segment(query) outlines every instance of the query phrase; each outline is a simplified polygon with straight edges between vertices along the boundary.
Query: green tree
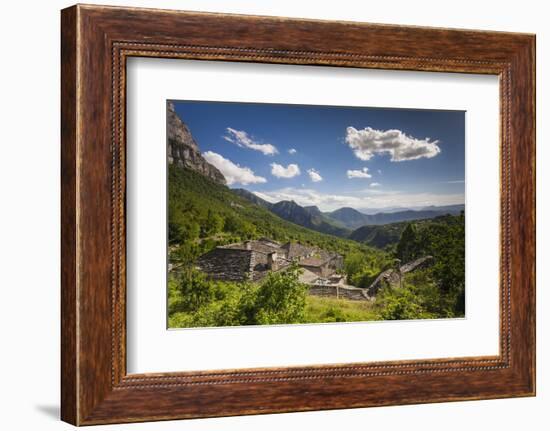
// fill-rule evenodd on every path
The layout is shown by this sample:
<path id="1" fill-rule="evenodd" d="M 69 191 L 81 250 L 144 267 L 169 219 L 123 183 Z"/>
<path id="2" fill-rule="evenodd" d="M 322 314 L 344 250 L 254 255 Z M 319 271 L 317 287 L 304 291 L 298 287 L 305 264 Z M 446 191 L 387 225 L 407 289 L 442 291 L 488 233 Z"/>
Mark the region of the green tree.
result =
<path id="1" fill-rule="evenodd" d="M 434 277 L 439 281 L 440 287 L 445 295 L 448 308 L 458 315 L 463 315 L 465 310 L 464 291 L 465 293 L 465 246 L 464 223 L 449 226 L 445 229 L 432 231 L 430 238 L 432 245 L 432 252 L 436 259 L 433 269 Z"/>
<path id="2" fill-rule="evenodd" d="M 243 227 L 243 223 L 242 220 L 237 217 L 233 214 L 229 214 L 225 219 L 224 226 L 223 228 L 225 232 L 237 233 L 241 231 Z"/>
<path id="3" fill-rule="evenodd" d="M 213 300 L 214 298 L 215 290 L 214 283 L 207 279 L 205 275 L 196 269 L 191 268 L 175 275 L 175 280 L 180 297 L 179 308 L 188 311 L 196 311 Z"/>
<path id="4" fill-rule="evenodd" d="M 398 245 L 397 243 L 396 251 L 397 257 L 404 263 L 411 261 L 417 257 L 417 246 L 418 248 L 417 239 L 417 234 L 415 226 L 413 223 L 409 223 L 403 231 L 400 238 Z"/>
<path id="5" fill-rule="evenodd" d="M 189 268 L 193 266 L 197 258 L 201 252 L 201 250 L 199 246 L 193 242 L 185 242 L 171 248 L 169 254 L 170 262 L 179 266 L 183 265 L 184 267 Z"/>
<path id="6" fill-rule="evenodd" d="M 358 287 L 365 288 L 369 287 L 379 274 L 381 271 L 377 269 L 370 267 L 366 266 L 362 268 L 360 272 L 356 273 L 352 279 L 352 285 Z"/>
<path id="7" fill-rule="evenodd" d="M 348 282 L 351 283 L 355 276 L 357 274 L 361 271 L 365 263 L 365 255 L 360 252 L 351 252 L 345 257 L 344 262 L 344 269 L 347 275 Z"/>
<path id="8" fill-rule="evenodd" d="M 307 292 L 307 286 L 299 282 L 299 269 L 295 266 L 285 272 L 270 273 L 257 291 L 255 305 L 256 310 L 255 319 L 258 324 L 281 324 L 298 323 L 303 322 L 305 311 L 305 303 Z"/>
<path id="9" fill-rule="evenodd" d="M 397 288 L 390 285 L 386 285 L 379 291 L 376 302 L 379 309 L 380 318 L 384 320 L 399 320 L 422 319 L 440 317 L 449 317 L 442 312 L 440 308 L 440 291 L 432 280 L 427 271 L 419 271 L 405 276 L 402 288 Z"/>
<path id="10" fill-rule="evenodd" d="M 441 299 L 440 310 L 448 316 L 463 316 L 465 309 L 465 234 L 464 213 L 459 216 L 443 216 L 420 231 L 417 239 L 418 249 L 422 255 L 430 255 L 434 257 L 434 264 L 431 269 L 432 276 L 441 291 Z"/>
<path id="11" fill-rule="evenodd" d="M 222 230 L 224 225 L 224 219 L 220 215 L 209 209 L 207 215 L 206 219 L 203 224 L 202 229 L 202 237 L 206 237 L 214 235 Z"/>
<path id="12" fill-rule="evenodd" d="M 377 300 L 381 306 L 381 310 L 380 315 L 383 320 L 409 320 L 422 318 L 422 308 L 420 304 L 418 304 L 417 299 L 411 291 L 406 289 L 394 289 L 390 286 L 386 286 L 380 290 Z"/>

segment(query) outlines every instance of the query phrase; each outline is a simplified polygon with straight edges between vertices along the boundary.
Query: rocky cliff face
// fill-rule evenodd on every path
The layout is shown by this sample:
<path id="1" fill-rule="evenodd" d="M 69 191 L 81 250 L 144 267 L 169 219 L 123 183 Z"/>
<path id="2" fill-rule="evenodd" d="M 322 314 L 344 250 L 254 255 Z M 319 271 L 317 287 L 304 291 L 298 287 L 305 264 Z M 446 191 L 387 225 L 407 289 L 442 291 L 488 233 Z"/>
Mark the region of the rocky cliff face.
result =
<path id="1" fill-rule="evenodd" d="M 197 144 L 186 125 L 175 112 L 173 103 L 169 103 L 167 115 L 168 155 L 168 162 L 177 166 L 186 167 L 202 174 L 218 183 L 226 185 L 226 181 L 222 173 L 215 167 L 207 162 L 203 157 Z"/>

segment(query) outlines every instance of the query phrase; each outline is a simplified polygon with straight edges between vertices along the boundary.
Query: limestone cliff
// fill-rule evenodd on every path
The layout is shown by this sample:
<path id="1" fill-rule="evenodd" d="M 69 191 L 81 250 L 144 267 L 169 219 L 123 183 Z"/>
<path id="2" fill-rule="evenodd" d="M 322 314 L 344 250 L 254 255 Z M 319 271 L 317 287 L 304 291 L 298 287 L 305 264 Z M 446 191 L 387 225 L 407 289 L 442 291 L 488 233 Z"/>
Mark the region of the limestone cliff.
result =
<path id="1" fill-rule="evenodd" d="M 177 166 L 186 167 L 200 173 L 221 184 L 226 184 L 226 181 L 222 173 L 215 167 L 206 161 L 202 155 L 198 146 L 186 124 L 181 120 L 175 111 L 173 103 L 169 102 L 167 110 L 168 162 Z"/>

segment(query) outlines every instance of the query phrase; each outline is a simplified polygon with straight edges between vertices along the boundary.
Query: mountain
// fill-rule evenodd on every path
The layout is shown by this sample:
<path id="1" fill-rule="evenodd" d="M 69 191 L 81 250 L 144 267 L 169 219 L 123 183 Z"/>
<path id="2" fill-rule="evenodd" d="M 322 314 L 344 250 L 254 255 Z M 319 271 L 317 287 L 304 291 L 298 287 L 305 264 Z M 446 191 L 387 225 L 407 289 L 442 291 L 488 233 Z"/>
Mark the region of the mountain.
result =
<path id="1" fill-rule="evenodd" d="M 172 103 L 168 103 L 167 129 L 168 141 L 168 164 L 180 168 L 187 169 L 196 172 L 221 185 L 225 185 L 226 181 L 222 173 L 215 167 L 207 162 L 203 157 L 198 146 L 186 124 L 178 116 Z M 292 201 L 283 201 L 273 204 L 244 189 L 228 189 L 228 190 L 254 204 L 270 211 L 283 219 L 293 223 L 319 232 L 331 234 L 345 238 L 351 231 L 335 226 L 326 220 L 320 210 L 316 207 L 304 208 Z"/>
<path id="2" fill-rule="evenodd" d="M 273 206 L 273 204 L 259 197 L 253 193 L 245 189 L 239 188 L 235 188 L 237 189 L 232 189 L 233 192 L 238 195 L 259 206 L 269 209 Z"/>
<path id="3" fill-rule="evenodd" d="M 388 235 L 391 230 L 372 229 L 373 226 L 379 226 L 394 223 L 405 222 L 416 220 L 430 219 L 447 214 L 457 215 L 464 210 L 464 205 L 432 206 L 422 210 L 407 209 L 394 212 L 381 212 L 374 214 L 365 214 L 349 207 L 344 207 L 331 212 L 323 212 L 316 206 L 307 206 L 303 207 L 293 201 L 282 201 L 275 203 L 271 203 L 259 197 L 246 189 L 232 189 L 233 192 L 253 203 L 269 210 L 283 219 L 307 228 L 341 237 L 348 237 L 362 242 L 367 235 L 371 238 L 372 244 L 381 247 L 395 239 L 395 235 Z M 355 232 L 349 232 L 365 226 L 365 230 L 356 234 L 359 240 L 352 236 Z M 376 240 L 371 235 L 381 235 L 380 239 Z M 396 238 L 399 239 L 400 231 Z"/>
<path id="4" fill-rule="evenodd" d="M 231 189 L 234 193 L 261 207 L 266 208 L 274 214 L 285 220 L 304 227 L 314 230 L 318 232 L 325 233 L 341 237 L 347 237 L 351 231 L 330 220 L 315 206 L 302 207 L 293 201 L 282 201 L 275 203 L 271 203 L 259 197 L 250 191 L 243 189 Z"/>
<path id="5" fill-rule="evenodd" d="M 371 219 L 371 216 L 362 213 L 352 208 L 348 207 L 344 207 L 325 214 L 327 216 L 331 219 L 339 222 L 350 229 L 354 229 L 358 227 L 369 223 Z"/>
<path id="6" fill-rule="evenodd" d="M 273 207 L 272 203 L 265 200 L 251 192 L 245 189 L 231 189 L 232 192 L 235 193 L 249 201 L 255 204 L 268 209 L 269 211 Z"/>
<path id="7" fill-rule="evenodd" d="M 323 217 L 323 214 L 317 206 L 304 206 L 303 208 L 306 210 L 313 216 Z"/>
<path id="8" fill-rule="evenodd" d="M 168 163 L 181 167 L 185 167 L 197 172 L 207 177 L 220 184 L 226 184 L 225 178 L 219 170 L 204 159 L 197 144 L 192 136 L 188 127 L 179 117 L 175 111 L 173 103 L 168 103 L 167 124 L 168 148 L 167 147 L 168 157 Z"/>
<path id="9" fill-rule="evenodd" d="M 352 208 L 341 208 L 332 212 L 324 214 L 330 219 L 341 223 L 346 227 L 352 229 L 356 229 L 362 226 L 371 225 L 381 225 L 405 221 L 428 219 L 448 214 L 457 215 L 464 210 L 464 205 L 452 205 L 448 206 L 431 206 L 421 210 L 414 210 L 410 209 L 393 212 L 381 212 L 374 214 L 364 214 Z"/>
<path id="10" fill-rule="evenodd" d="M 286 220 L 319 232 L 326 233 L 341 237 L 345 237 L 349 235 L 350 231 L 348 229 L 337 226 L 329 220 L 321 213 L 317 207 L 311 207 L 305 208 L 292 201 L 281 201 L 271 205 L 270 209 L 273 213 Z"/>
<path id="11" fill-rule="evenodd" d="M 347 237 L 353 229 L 366 225 L 381 225 L 394 222 L 429 218 L 448 213 L 456 214 L 460 212 L 460 205 L 444 207 L 427 207 L 419 211 L 411 210 L 392 212 L 382 212 L 374 214 L 364 214 L 352 208 L 343 208 L 327 213 L 321 212 L 319 208 L 315 206 L 302 207 L 293 201 L 281 201 L 273 204 L 244 189 L 231 189 L 233 193 L 256 205 L 268 210 L 285 220 L 315 231 L 341 237 Z M 225 185 L 226 181 L 223 175 L 217 168 L 206 161 L 203 156 L 187 125 L 179 117 L 175 111 L 173 103 L 168 103 L 167 122 L 168 150 L 168 164 L 183 168 L 187 168 L 200 174 L 221 185 Z"/>
<path id="12" fill-rule="evenodd" d="M 393 223 L 382 225 L 367 225 L 360 227 L 352 232 L 349 236 L 349 238 L 355 241 L 365 243 L 379 248 L 383 248 L 388 245 L 396 243 L 400 240 L 401 234 L 409 222 L 399 222 L 397 223 Z"/>
<path id="13" fill-rule="evenodd" d="M 456 205 L 436 206 L 427 206 L 420 209 L 423 210 L 430 210 L 435 211 L 442 212 L 454 215 L 458 215 L 463 211 L 465 210 L 465 205 L 463 204 L 454 204 Z"/>
<path id="14" fill-rule="evenodd" d="M 234 190 L 188 168 L 182 168 L 172 164 L 169 168 L 169 186 L 168 190 L 169 216 L 168 235 L 170 244 L 184 246 L 189 254 L 204 253 L 216 245 L 256 238 L 266 237 L 281 242 L 293 241 L 311 245 L 331 251 L 336 251 L 342 254 L 358 249 L 378 256 L 379 251 L 351 240 L 330 235 L 284 220 L 262 205 L 251 202 L 247 197 L 241 196 L 244 192 Z M 171 257 L 176 260 L 186 255 L 180 251 Z"/>
<path id="15" fill-rule="evenodd" d="M 451 223 L 457 219 L 457 215 L 446 214 L 448 215 L 440 215 L 433 218 L 399 222 L 380 225 L 366 225 L 358 228 L 351 233 L 348 238 L 377 248 L 383 248 L 389 245 L 398 243 L 402 233 L 407 226 L 412 223 L 419 229 L 443 223 L 446 224 Z"/>
<path id="16" fill-rule="evenodd" d="M 367 224 L 380 225 L 395 222 L 415 220 L 432 218 L 436 217 L 442 213 L 435 211 L 424 211 L 406 210 L 398 212 L 390 213 L 379 213 L 367 216 L 369 217 Z"/>

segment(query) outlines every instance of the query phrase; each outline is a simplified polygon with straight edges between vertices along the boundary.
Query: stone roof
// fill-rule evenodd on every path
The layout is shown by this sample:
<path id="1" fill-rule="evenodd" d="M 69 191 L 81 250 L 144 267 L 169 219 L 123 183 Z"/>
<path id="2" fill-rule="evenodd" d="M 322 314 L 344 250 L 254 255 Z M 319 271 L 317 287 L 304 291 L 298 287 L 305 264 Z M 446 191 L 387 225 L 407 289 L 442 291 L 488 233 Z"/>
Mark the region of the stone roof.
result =
<path id="1" fill-rule="evenodd" d="M 256 240 L 252 241 L 247 241 L 239 243 L 230 244 L 225 246 L 221 246 L 220 248 L 234 249 L 241 250 L 249 250 L 262 253 L 268 254 L 273 252 L 277 252 L 280 248 L 278 244 L 273 242 L 262 240 Z"/>
<path id="2" fill-rule="evenodd" d="M 340 257 L 339 254 L 320 249 L 315 249 L 312 256 L 308 258 L 303 259 L 299 261 L 299 265 L 314 267 L 320 267 L 334 259 Z"/>
<path id="3" fill-rule="evenodd" d="M 277 272 L 286 269 L 290 264 L 290 262 L 284 259 L 278 259 L 278 266 L 276 270 L 271 270 L 265 265 L 260 264 L 256 264 L 253 271 L 251 273 L 251 281 L 258 281 L 262 279 L 266 276 L 271 272 Z"/>
<path id="4" fill-rule="evenodd" d="M 315 253 L 315 256 L 322 260 L 329 260 L 339 256 L 339 254 L 332 252 L 327 251 L 322 249 L 318 249 Z"/>
<path id="5" fill-rule="evenodd" d="M 313 253 L 315 251 L 311 248 L 295 242 L 289 242 L 280 247 L 286 251 L 287 257 L 289 259 L 293 259 L 299 257 L 304 257 Z"/>
<path id="6" fill-rule="evenodd" d="M 312 284 L 319 278 L 319 275 L 307 269 L 302 269 L 302 271 L 299 276 L 299 280 L 301 283 Z"/>
<path id="7" fill-rule="evenodd" d="M 281 247 L 281 244 L 278 242 L 270 239 L 266 237 L 262 237 L 258 239 L 258 241 L 270 246 L 277 247 Z"/>
<path id="8" fill-rule="evenodd" d="M 316 257 L 312 257 L 310 258 L 302 259 L 299 263 L 300 266 L 318 267 L 322 266 L 327 263 L 328 259 L 323 259 Z"/>

